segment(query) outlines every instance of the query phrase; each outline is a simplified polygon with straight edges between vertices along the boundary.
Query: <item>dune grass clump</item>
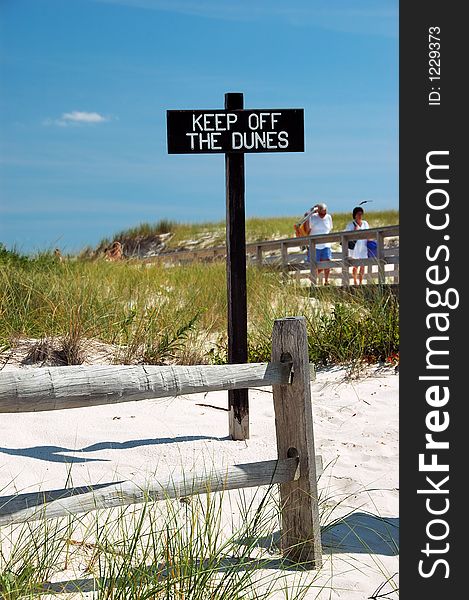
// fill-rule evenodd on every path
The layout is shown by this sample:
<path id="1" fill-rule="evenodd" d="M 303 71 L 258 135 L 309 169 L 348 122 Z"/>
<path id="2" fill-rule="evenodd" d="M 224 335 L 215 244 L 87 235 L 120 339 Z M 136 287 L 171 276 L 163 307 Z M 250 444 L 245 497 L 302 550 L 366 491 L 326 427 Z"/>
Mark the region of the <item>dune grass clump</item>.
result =
<path id="1" fill-rule="evenodd" d="M 257 326 L 249 328 L 249 358 L 250 362 L 269 361 L 271 354 L 271 337 L 274 320 L 290 316 L 304 315 L 307 322 L 308 344 L 310 361 L 320 366 L 343 365 L 356 365 L 360 363 L 386 362 L 389 357 L 398 356 L 399 348 L 399 302 L 397 296 L 385 287 L 381 286 L 351 292 L 338 288 L 316 288 L 314 297 L 310 297 L 310 290 L 293 282 L 285 283 L 271 281 L 271 288 L 264 286 L 252 290 L 251 316 Z"/>
<path id="2" fill-rule="evenodd" d="M 0 597 L 4 600 L 15 600 L 45 593 L 54 595 L 72 591 L 77 598 L 92 590 L 96 599 L 204 600 L 237 600 L 241 598 L 268 599 L 288 588 L 288 598 L 300 600 L 307 590 L 314 589 L 316 573 L 304 570 L 306 566 L 282 558 L 277 547 L 263 548 L 265 539 L 273 539 L 275 528 L 279 526 L 278 505 L 271 487 L 266 491 L 259 488 L 250 498 L 241 492 L 235 496 L 226 492 L 205 494 L 179 500 L 150 503 L 118 509 L 102 510 L 84 515 L 23 524 L 1 529 L 0 574 Z"/>
<path id="3" fill-rule="evenodd" d="M 308 336 L 310 357 L 313 362 L 324 365 L 354 363 L 362 361 L 369 363 L 384 362 L 392 355 L 399 351 L 399 303 L 395 294 L 383 287 L 377 287 L 370 296 L 364 289 L 362 293 L 347 294 L 329 299 L 330 307 L 329 311 L 322 311 L 318 319 L 308 318 Z M 324 301 L 328 301 L 327 294 Z"/>

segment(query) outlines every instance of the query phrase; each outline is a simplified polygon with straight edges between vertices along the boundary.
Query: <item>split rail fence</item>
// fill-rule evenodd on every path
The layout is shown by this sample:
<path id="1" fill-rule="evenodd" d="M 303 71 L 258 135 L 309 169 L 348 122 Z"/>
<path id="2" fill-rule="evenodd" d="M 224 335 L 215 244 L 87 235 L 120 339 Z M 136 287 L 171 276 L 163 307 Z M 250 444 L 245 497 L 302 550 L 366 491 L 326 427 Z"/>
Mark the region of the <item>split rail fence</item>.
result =
<path id="1" fill-rule="evenodd" d="M 203 475 L 172 477 L 164 481 L 151 480 L 144 489 L 133 481 L 123 481 L 80 487 L 59 489 L 0 497 L 0 526 L 40 519 L 61 517 L 95 510 L 210 492 L 276 484 L 280 484 L 281 522 L 281 547 L 284 555 L 319 568 L 322 563 L 322 555 L 317 492 L 317 466 L 321 461 L 315 456 L 310 381 L 314 375 L 309 362 L 305 317 L 291 317 L 274 322 L 272 341 L 272 363 L 201 366 L 76 366 L 31 369 L 17 369 L 0 372 L 0 413 L 17 413 L 68 409 L 221 390 L 272 386 L 276 429 L 277 459 L 233 466 Z"/>
<path id="2" fill-rule="evenodd" d="M 398 244 L 399 236 L 399 224 L 356 231 L 343 231 L 326 234 L 289 238 L 278 240 L 250 243 L 246 245 L 246 254 L 248 263 L 262 267 L 271 267 L 296 276 L 298 279 L 307 278 L 314 284 L 318 283 L 318 263 L 315 259 L 317 243 L 332 242 L 332 257 L 330 261 L 321 261 L 320 268 L 331 268 L 330 279 L 339 281 L 341 286 L 349 286 L 351 282 L 351 268 L 355 266 L 365 266 L 365 282 L 383 284 L 388 283 L 399 284 L 399 248 Z M 171 263 L 189 263 L 195 261 L 206 261 L 221 260 L 226 257 L 226 246 L 211 248 L 159 254 L 158 259 Z M 348 240 L 371 239 L 377 242 L 376 257 L 363 259 L 352 259 L 348 257 Z M 313 260 L 307 260 L 307 248 Z"/>

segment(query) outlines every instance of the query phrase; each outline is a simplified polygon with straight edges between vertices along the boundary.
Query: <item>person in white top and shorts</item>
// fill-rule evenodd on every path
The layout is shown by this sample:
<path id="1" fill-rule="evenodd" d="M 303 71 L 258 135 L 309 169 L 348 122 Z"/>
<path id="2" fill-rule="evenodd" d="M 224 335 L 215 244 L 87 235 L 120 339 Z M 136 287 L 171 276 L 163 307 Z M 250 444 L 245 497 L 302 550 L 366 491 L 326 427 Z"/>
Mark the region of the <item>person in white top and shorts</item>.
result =
<path id="1" fill-rule="evenodd" d="M 324 234 L 328 233 L 333 229 L 333 224 L 331 215 L 327 213 L 327 205 L 323 203 L 319 203 L 314 207 L 309 219 L 309 235 Z M 316 261 L 331 261 L 331 243 L 329 242 L 316 244 Z M 324 272 L 324 285 L 329 284 L 329 278 L 330 268 L 325 269 L 318 269 L 318 273 Z"/>
<path id="2" fill-rule="evenodd" d="M 354 208 L 352 214 L 353 220 L 347 224 L 345 231 L 369 229 L 369 225 L 367 221 L 363 219 L 364 211 L 362 207 L 359 206 Z M 352 240 L 356 242 L 353 249 L 349 249 L 349 257 L 356 259 L 364 259 L 368 258 L 368 254 L 367 239 L 361 239 L 359 240 Z M 355 285 L 363 283 L 364 265 L 352 267 L 352 272 L 354 283 Z"/>

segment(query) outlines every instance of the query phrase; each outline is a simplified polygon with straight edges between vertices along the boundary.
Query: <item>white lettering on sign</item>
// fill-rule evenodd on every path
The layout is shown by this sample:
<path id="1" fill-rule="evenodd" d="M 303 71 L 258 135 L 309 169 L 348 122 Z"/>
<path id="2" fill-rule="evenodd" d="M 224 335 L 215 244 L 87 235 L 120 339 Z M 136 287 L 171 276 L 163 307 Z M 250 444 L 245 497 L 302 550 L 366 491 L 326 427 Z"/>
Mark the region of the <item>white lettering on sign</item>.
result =
<path id="1" fill-rule="evenodd" d="M 269 149 L 283 149 L 288 148 L 288 132 L 284 131 L 278 132 L 273 131 L 263 132 L 251 131 L 253 132 L 232 132 L 232 146 L 233 150 L 248 150 L 264 148 Z"/>
<path id="2" fill-rule="evenodd" d="M 281 113 L 266 113 L 262 112 L 259 114 L 253 113 L 249 114 L 248 119 L 248 125 L 251 130 L 266 129 L 266 128 L 275 129 L 275 125 L 278 120 L 276 117 L 281 115 Z"/>
<path id="3" fill-rule="evenodd" d="M 281 148 L 283 149 L 288 147 L 288 134 L 286 131 L 282 131 L 278 133 L 279 144 L 279 148 Z"/>
<path id="4" fill-rule="evenodd" d="M 205 135 L 202 133 L 187 133 L 186 135 L 190 137 L 191 143 L 191 150 L 197 149 L 200 150 L 204 149 L 213 150 L 220 150 L 223 148 L 219 145 L 218 145 L 220 133 L 214 133 L 210 132 Z"/>
<path id="5" fill-rule="evenodd" d="M 195 151 L 214 150 L 223 150 L 220 138 L 222 132 L 231 131 L 231 150 L 274 150 L 279 149 L 286 150 L 289 146 L 289 135 L 287 131 L 275 131 L 281 112 L 252 112 L 247 115 L 247 125 L 250 131 L 235 131 L 239 116 L 235 113 L 212 113 L 206 112 L 197 115 L 195 112 L 192 116 L 192 132 L 186 134 L 190 140 L 190 148 Z"/>
<path id="6" fill-rule="evenodd" d="M 199 127 L 200 131 L 203 131 L 203 129 L 200 123 L 200 121 L 202 117 L 202 115 L 200 115 L 196 118 L 194 114 L 193 116 L 193 129 L 195 132 L 196 126 L 196 125 Z M 190 135 L 189 133 L 188 135 Z"/>
<path id="7" fill-rule="evenodd" d="M 222 147 L 218 145 L 216 145 L 217 139 L 215 138 L 219 138 L 221 134 L 219 133 L 213 133 L 212 136 L 212 149 L 222 149 Z"/>
<path id="8" fill-rule="evenodd" d="M 238 118 L 236 114 L 228 113 L 227 116 L 227 129 L 230 130 L 230 126 L 234 124 L 237 120 Z"/>
<path id="9" fill-rule="evenodd" d="M 193 131 L 207 132 L 216 131 L 223 131 L 230 130 L 232 125 L 237 122 L 238 116 L 232 113 L 223 114 L 217 113 L 205 113 L 197 116 L 193 113 L 192 120 L 192 127 Z"/>
<path id="10" fill-rule="evenodd" d="M 217 131 L 226 131 L 226 127 L 223 126 L 224 123 L 223 122 L 225 115 L 220 114 L 216 114 L 215 119 L 215 127 Z"/>

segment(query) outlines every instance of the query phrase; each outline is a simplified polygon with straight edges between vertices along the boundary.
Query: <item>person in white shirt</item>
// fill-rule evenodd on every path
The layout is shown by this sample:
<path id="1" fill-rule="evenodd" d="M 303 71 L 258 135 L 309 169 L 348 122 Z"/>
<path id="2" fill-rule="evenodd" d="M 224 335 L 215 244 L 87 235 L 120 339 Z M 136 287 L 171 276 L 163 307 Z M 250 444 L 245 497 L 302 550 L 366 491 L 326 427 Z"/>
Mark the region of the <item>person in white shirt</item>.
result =
<path id="1" fill-rule="evenodd" d="M 309 235 L 326 234 L 330 232 L 333 227 L 333 223 L 331 215 L 327 213 L 327 205 L 324 203 L 319 203 L 314 207 L 309 219 Z M 331 242 L 316 243 L 316 262 L 331 260 Z M 329 284 L 329 278 L 330 268 L 325 269 L 318 269 L 318 273 L 324 272 L 324 285 Z"/>
<path id="2" fill-rule="evenodd" d="M 364 211 L 360 206 L 353 208 L 352 216 L 353 220 L 347 224 L 346 231 L 369 229 L 369 225 L 367 221 L 363 219 Z M 362 259 L 368 258 L 368 254 L 367 239 L 355 240 L 355 245 L 353 249 L 349 249 L 349 258 Z M 352 273 L 355 286 L 356 284 L 362 284 L 364 272 L 364 264 L 359 267 L 355 266 L 352 267 Z"/>

